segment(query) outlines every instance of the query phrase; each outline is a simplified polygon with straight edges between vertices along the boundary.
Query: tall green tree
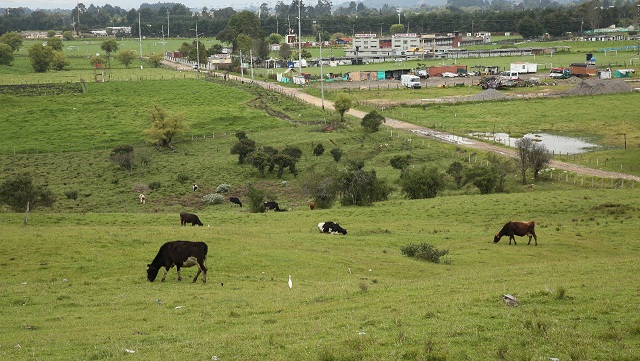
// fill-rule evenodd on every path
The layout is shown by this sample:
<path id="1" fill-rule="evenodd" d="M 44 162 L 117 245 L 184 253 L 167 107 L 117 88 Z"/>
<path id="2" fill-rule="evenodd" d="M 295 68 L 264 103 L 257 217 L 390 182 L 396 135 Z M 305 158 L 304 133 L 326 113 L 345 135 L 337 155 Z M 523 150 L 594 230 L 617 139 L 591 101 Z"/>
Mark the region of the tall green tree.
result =
<path id="1" fill-rule="evenodd" d="M 17 212 L 26 210 L 28 202 L 30 210 L 38 207 L 49 207 L 54 204 L 55 198 L 52 192 L 44 185 L 40 186 L 34 184 L 32 176 L 28 173 L 20 173 L 5 180 L 0 186 L 0 203 L 7 205 Z"/>
<path id="2" fill-rule="evenodd" d="M 156 145 L 169 148 L 173 150 L 172 142 L 175 137 L 176 136 L 189 130 L 190 129 L 184 118 L 181 114 L 169 116 L 164 108 L 158 105 L 154 105 L 149 111 L 147 117 L 152 126 L 144 131 L 146 135 L 145 141 L 150 144 Z"/>
<path id="3" fill-rule="evenodd" d="M 14 31 L 15 32 L 9 32 L 5 33 L 1 36 L 0 37 L 0 43 L 4 43 L 8 45 L 12 48 L 14 52 L 19 50 L 21 46 L 22 48 L 23 42 L 23 36 L 18 33 Z"/>
<path id="4" fill-rule="evenodd" d="M 13 62 L 15 58 L 13 50 L 8 44 L 0 43 L 0 65 L 11 65 Z"/>
<path id="5" fill-rule="evenodd" d="M 344 93 L 339 93 L 334 103 L 334 107 L 335 109 L 340 115 L 341 122 L 345 122 L 345 113 L 349 111 L 351 108 L 352 104 L 352 100 L 348 95 Z"/>
<path id="6" fill-rule="evenodd" d="M 232 44 L 234 51 L 236 50 L 238 45 L 237 41 L 238 35 L 243 34 L 250 37 L 251 39 L 264 38 L 264 34 L 262 28 L 259 17 L 253 11 L 242 11 L 232 16 L 229 20 L 226 27 L 215 37 L 219 40 L 226 43 Z"/>
<path id="7" fill-rule="evenodd" d="M 119 49 L 119 46 L 116 39 L 115 38 L 111 38 L 106 40 L 101 43 L 100 48 L 105 52 L 107 60 L 108 67 L 111 68 L 110 63 L 110 61 L 112 53 L 116 53 Z"/>
<path id="8" fill-rule="evenodd" d="M 52 61 L 53 61 L 54 51 L 51 47 L 42 45 L 41 43 L 36 43 L 30 47 L 28 53 L 32 67 L 35 70 L 33 71 L 42 73 L 47 71 L 50 69 Z"/>

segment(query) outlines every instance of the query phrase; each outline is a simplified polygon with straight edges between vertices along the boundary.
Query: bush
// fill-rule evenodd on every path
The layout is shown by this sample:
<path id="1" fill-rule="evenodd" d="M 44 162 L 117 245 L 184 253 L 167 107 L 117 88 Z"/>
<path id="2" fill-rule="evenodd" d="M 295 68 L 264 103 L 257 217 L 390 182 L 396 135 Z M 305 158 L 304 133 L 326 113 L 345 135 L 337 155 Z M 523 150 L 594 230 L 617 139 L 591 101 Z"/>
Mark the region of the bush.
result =
<path id="1" fill-rule="evenodd" d="M 156 190 L 160 188 L 161 186 L 160 182 L 156 181 L 149 183 L 149 185 L 148 185 L 151 190 Z"/>
<path id="2" fill-rule="evenodd" d="M 178 181 L 182 184 L 189 182 L 190 178 L 188 175 L 183 174 L 179 174 L 177 177 Z"/>
<path id="3" fill-rule="evenodd" d="M 226 199 L 226 197 L 222 195 L 217 193 L 212 193 L 214 194 L 208 194 L 203 196 L 202 199 L 206 204 L 222 204 Z"/>
<path id="4" fill-rule="evenodd" d="M 337 198 L 338 183 L 337 170 L 333 167 L 329 167 L 322 171 L 313 170 L 306 173 L 302 183 L 302 192 L 312 198 L 317 208 L 322 209 L 327 209 L 332 207 Z"/>
<path id="5" fill-rule="evenodd" d="M 401 179 L 401 184 L 402 190 L 406 197 L 410 199 L 415 199 L 432 198 L 436 197 L 437 193 L 444 188 L 444 184 L 443 177 L 436 167 L 430 168 L 423 167 L 418 170 L 405 171 L 404 175 Z"/>
<path id="6" fill-rule="evenodd" d="M 332 149 L 331 149 L 330 153 L 332 156 L 335 162 L 339 162 L 343 154 L 342 150 L 339 148 L 334 148 Z"/>
<path id="7" fill-rule="evenodd" d="M 314 149 L 313 152 L 314 156 L 321 156 L 324 152 L 325 151 L 323 146 L 321 145 L 323 144 L 317 144 Z"/>
<path id="8" fill-rule="evenodd" d="M 32 177 L 29 173 L 21 173 L 5 180 L 0 186 L 0 204 L 4 203 L 12 208 L 15 212 L 20 212 L 25 210 L 28 202 L 30 210 L 39 207 L 51 207 L 55 201 L 54 195 L 45 185 L 39 186 L 33 184 Z"/>
<path id="9" fill-rule="evenodd" d="M 250 211 L 254 213 L 263 213 L 265 210 L 264 204 L 265 194 L 264 190 L 254 188 L 251 184 L 248 187 L 248 195 L 250 207 Z"/>
<path id="10" fill-rule="evenodd" d="M 383 122 L 387 119 L 376 111 L 372 111 L 363 117 L 361 122 L 361 126 L 366 130 L 370 132 L 377 132 Z"/>
<path id="11" fill-rule="evenodd" d="M 134 161 L 134 150 L 133 146 L 129 145 L 120 145 L 112 149 L 110 156 L 111 161 L 118 165 L 124 169 L 130 171 L 133 169 Z"/>
<path id="12" fill-rule="evenodd" d="M 443 256 L 448 254 L 450 252 L 447 250 L 439 250 L 430 244 L 424 243 L 417 245 L 411 243 L 408 245 L 401 248 L 402 254 L 411 257 L 435 263 L 440 263 L 440 258 Z"/>
<path id="13" fill-rule="evenodd" d="M 228 192 L 231 188 L 231 185 L 226 183 L 224 183 L 217 186 L 216 191 L 218 193 L 224 193 Z"/>
<path id="14" fill-rule="evenodd" d="M 64 195 L 69 199 L 76 200 L 78 196 L 78 191 L 76 190 L 68 190 L 64 192 Z"/>

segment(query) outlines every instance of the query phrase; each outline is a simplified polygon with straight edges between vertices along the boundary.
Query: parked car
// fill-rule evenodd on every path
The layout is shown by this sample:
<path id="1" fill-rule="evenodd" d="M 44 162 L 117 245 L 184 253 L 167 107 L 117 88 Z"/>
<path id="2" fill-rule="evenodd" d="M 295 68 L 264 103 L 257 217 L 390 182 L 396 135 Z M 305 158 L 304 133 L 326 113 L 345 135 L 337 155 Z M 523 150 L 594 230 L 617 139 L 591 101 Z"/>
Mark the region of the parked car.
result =
<path id="1" fill-rule="evenodd" d="M 449 78 L 453 78 L 458 76 L 458 74 L 451 72 L 443 72 L 442 75 L 442 77 Z"/>

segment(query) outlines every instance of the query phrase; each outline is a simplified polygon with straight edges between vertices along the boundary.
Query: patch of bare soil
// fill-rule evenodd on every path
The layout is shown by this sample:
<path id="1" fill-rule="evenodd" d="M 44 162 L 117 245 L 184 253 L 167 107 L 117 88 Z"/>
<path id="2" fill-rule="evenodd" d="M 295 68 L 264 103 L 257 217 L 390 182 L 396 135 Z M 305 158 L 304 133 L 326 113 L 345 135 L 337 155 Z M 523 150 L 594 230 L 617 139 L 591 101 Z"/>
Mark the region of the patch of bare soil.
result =
<path id="1" fill-rule="evenodd" d="M 606 94 L 619 93 L 632 92 L 633 88 L 621 80 L 586 79 L 579 82 L 576 86 L 565 93 L 568 95 L 593 95 Z"/>

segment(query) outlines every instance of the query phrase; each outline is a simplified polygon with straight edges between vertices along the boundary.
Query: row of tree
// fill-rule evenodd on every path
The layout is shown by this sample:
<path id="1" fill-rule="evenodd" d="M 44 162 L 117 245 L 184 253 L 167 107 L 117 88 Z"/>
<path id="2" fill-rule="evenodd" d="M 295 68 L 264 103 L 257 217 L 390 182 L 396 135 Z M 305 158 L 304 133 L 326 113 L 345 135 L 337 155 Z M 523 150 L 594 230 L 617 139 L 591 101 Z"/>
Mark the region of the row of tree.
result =
<path id="1" fill-rule="evenodd" d="M 593 0 L 577 4 L 562 5 L 552 1 L 525 1 L 516 5 L 505 0 L 484 1 L 480 0 L 450 0 L 447 7 L 426 7 L 415 10 L 405 10 L 399 14 L 392 8 L 387 6 L 380 9 L 367 8 L 364 4 L 353 2 L 332 12 L 332 3 L 327 0 L 319 0 L 315 6 L 300 2 L 302 36 L 316 36 L 321 31 L 346 34 L 365 33 L 389 33 L 392 25 L 400 23 L 409 31 L 419 33 L 439 33 L 488 31 L 493 32 L 524 32 L 528 38 L 548 33 L 556 37 L 568 32 L 575 33 L 612 25 L 627 26 L 636 22 L 638 15 L 636 3 L 629 0 L 607 1 Z M 181 4 L 126 10 L 108 5 L 101 7 L 92 5 L 87 8 L 81 2 L 72 11 L 65 13 L 54 13 L 41 10 L 29 12 L 24 8 L 13 8 L 0 15 L 0 34 L 10 31 L 37 30 L 71 30 L 79 34 L 90 29 L 124 26 L 132 27 L 132 36 L 138 37 L 138 22 L 140 18 L 142 36 L 151 37 L 172 36 L 195 37 L 194 24 L 198 22 L 198 30 L 205 37 L 229 38 L 227 28 L 233 17 L 239 13 L 231 7 L 214 10 L 203 9 L 195 13 Z M 258 34 L 286 34 L 298 32 L 298 0 L 293 0 L 289 5 L 281 1 L 271 8 L 264 2 L 257 11 L 250 11 L 256 18 L 247 24 L 245 35 L 255 38 Z"/>

